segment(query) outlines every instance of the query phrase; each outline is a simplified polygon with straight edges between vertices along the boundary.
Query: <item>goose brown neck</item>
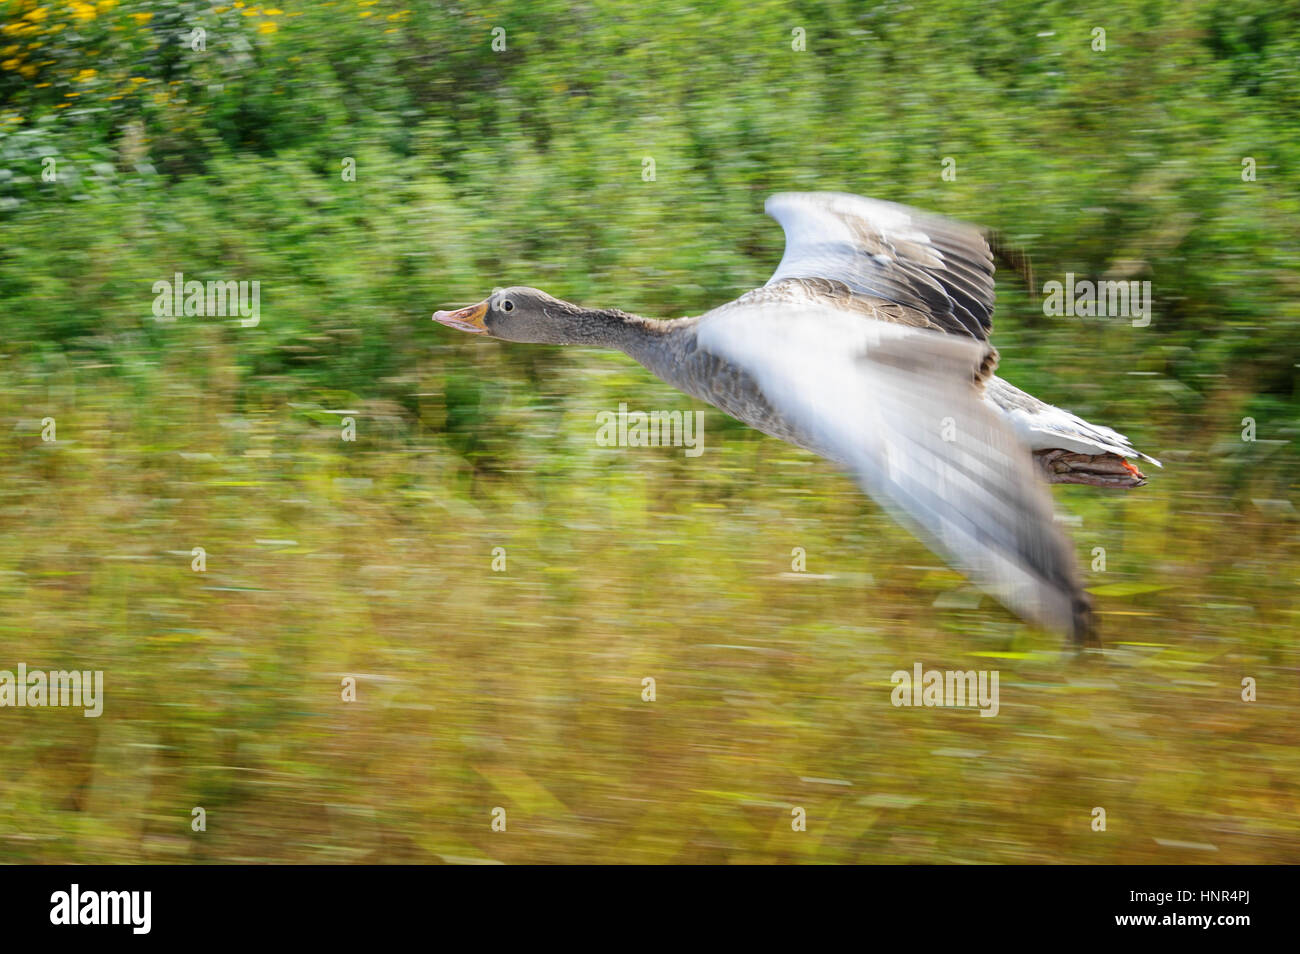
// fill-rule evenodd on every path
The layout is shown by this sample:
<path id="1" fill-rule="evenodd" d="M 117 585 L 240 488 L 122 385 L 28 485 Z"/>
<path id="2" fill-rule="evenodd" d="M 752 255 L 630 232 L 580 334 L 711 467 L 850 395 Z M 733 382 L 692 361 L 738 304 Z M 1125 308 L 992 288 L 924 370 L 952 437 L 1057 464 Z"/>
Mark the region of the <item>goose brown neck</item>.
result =
<path id="1" fill-rule="evenodd" d="M 565 340 L 559 343 L 621 351 L 658 374 L 668 354 L 669 339 L 685 320 L 665 321 L 648 318 L 614 309 L 592 309 L 570 306 L 571 319 L 566 328 Z"/>

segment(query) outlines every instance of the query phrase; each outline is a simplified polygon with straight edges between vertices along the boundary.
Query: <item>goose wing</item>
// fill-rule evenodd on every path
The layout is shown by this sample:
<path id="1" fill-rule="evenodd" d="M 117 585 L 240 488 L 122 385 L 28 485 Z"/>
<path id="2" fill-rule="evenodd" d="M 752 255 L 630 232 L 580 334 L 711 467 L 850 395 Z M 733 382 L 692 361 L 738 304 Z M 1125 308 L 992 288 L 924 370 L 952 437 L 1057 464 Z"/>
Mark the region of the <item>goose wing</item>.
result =
<path id="1" fill-rule="evenodd" d="M 767 199 L 765 210 L 782 225 L 786 238 L 785 254 L 766 287 L 819 280 L 832 286 L 822 292 L 846 294 L 858 308 L 876 318 L 986 340 L 991 330 L 994 304 L 993 260 L 988 243 L 979 229 L 902 205 L 841 193 L 779 193 Z"/>
<path id="2" fill-rule="evenodd" d="M 756 401 L 777 414 L 801 444 L 848 467 L 864 490 L 939 554 L 1019 615 L 1082 640 L 1089 634 L 1088 600 L 1080 584 L 1071 545 L 1056 525 L 1046 486 L 1036 478 L 1029 451 L 977 392 L 974 376 L 988 348 L 972 338 L 879 321 L 864 321 L 861 315 L 833 307 L 739 300 L 700 317 L 696 335 L 697 348 L 751 379 Z"/>

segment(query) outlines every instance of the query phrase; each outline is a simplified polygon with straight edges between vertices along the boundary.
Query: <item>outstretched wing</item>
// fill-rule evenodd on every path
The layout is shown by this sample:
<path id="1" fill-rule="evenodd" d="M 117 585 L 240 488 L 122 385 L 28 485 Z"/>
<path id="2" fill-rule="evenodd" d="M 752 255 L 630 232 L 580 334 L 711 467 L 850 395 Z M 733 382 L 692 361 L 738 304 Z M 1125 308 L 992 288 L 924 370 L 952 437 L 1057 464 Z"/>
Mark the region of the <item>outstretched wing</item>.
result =
<path id="1" fill-rule="evenodd" d="M 994 304 L 993 259 L 987 241 L 979 229 L 901 205 L 843 193 L 779 193 L 767 199 L 765 210 L 782 225 L 787 239 L 784 257 L 767 286 L 789 281 L 821 279 L 840 284 L 869 311 L 878 310 L 881 301 L 901 306 L 903 317 L 886 312 L 878 317 L 982 340 L 989 338 Z"/>
<path id="2" fill-rule="evenodd" d="M 754 399 L 779 416 L 797 442 L 849 468 L 865 491 L 942 556 L 1016 613 L 1081 640 L 1089 633 L 1088 599 L 1079 582 L 1072 546 L 1056 525 L 1046 486 L 1037 479 L 1030 453 L 999 415 L 979 397 L 973 377 L 988 347 L 971 338 L 876 321 L 836 308 L 740 300 L 700 317 L 696 347 L 748 375 L 758 393 Z"/>

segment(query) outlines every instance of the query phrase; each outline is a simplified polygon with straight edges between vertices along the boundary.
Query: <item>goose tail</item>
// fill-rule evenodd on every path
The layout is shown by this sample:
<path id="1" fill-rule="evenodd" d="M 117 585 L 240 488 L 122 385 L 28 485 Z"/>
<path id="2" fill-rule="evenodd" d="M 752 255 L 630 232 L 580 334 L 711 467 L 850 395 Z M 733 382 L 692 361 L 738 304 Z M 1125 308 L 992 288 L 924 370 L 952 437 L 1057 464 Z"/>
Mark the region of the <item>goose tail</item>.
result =
<path id="1" fill-rule="evenodd" d="M 1066 410 L 1047 404 L 994 376 L 985 383 L 985 399 L 1001 413 L 1031 450 L 1046 479 L 1052 483 L 1077 483 L 1121 489 L 1143 486 L 1147 479 L 1137 465 L 1144 461 L 1158 467 L 1162 466 L 1158 460 L 1136 449 L 1126 436 L 1108 427 L 1092 424 Z"/>

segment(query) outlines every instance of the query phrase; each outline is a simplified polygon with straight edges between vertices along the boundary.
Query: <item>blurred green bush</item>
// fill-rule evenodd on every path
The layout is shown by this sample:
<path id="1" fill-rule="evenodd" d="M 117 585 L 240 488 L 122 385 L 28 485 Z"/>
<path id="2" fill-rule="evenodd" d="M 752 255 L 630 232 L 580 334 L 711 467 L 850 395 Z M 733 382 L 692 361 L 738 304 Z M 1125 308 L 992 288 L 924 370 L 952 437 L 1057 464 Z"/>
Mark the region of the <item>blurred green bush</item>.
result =
<path id="1" fill-rule="evenodd" d="M 426 324 L 435 306 L 478 298 L 496 284 L 533 283 L 564 297 L 670 317 L 703 310 L 764 280 L 780 257 L 781 231 L 760 213 L 763 196 L 778 189 L 842 189 L 907 201 L 995 227 L 1031 251 L 1041 278 L 1115 273 L 1152 280 L 1158 314 L 1150 328 L 1046 321 L 1012 278 L 1003 279 L 998 341 L 1024 385 L 1088 390 L 1098 366 L 1155 375 L 1167 384 L 1169 425 L 1184 429 L 1217 392 L 1295 432 L 1300 336 L 1297 160 L 1287 145 L 1300 139 L 1297 4 L 967 3 L 723 2 L 708 5 L 507 1 L 479 11 L 448 4 L 363 0 L 283 5 L 9 0 L 0 35 L 0 208 L 0 333 L 17 353 L 89 349 L 112 365 L 126 349 L 188 349 L 190 338 L 150 321 L 151 282 L 174 273 L 261 280 L 267 318 L 256 334 L 236 335 L 243 384 L 286 373 L 366 394 L 430 357 L 430 343 L 462 349 Z M 523 375 L 539 358 L 519 350 L 507 360 Z M 940 178 L 944 158 L 956 160 L 956 181 Z M 1255 181 L 1243 181 L 1243 160 L 1254 163 Z"/>

